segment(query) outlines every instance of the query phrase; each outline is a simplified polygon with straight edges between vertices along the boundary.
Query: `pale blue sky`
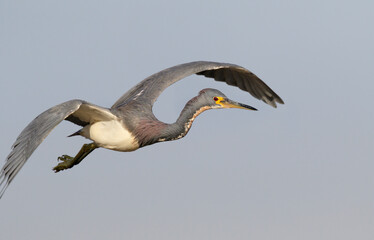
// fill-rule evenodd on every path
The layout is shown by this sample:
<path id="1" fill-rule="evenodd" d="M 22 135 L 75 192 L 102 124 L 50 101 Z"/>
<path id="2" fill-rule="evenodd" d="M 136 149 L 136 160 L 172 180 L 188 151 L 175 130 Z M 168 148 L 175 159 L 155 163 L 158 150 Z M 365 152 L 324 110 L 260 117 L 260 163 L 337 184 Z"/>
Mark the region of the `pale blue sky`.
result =
<path id="1" fill-rule="evenodd" d="M 235 88 L 201 77 L 193 76 L 168 88 L 155 105 L 156 115 L 165 122 L 174 121 L 187 100 L 195 96 L 200 89 L 208 87 L 217 88 L 233 99 L 259 108 L 258 112 L 231 110 L 209 111 L 198 117 L 188 135 L 182 140 L 150 146 L 131 153 L 121 153 L 102 149 L 96 150 L 79 165 L 70 170 L 55 174 L 51 170 L 57 163 L 56 158 L 63 154 L 75 154 L 87 139 L 65 137 L 80 128 L 68 122 L 59 125 L 33 154 L 0 201 L 0 239 L 132 239 L 212 239 L 216 240 L 231 239 L 343 240 L 353 239 L 368 240 L 374 238 L 374 112 L 373 108 L 374 72 L 374 3 L 370 1 L 91 1 L 35 1 L 0 1 L 0 107 L 2 111 L 0 123 L 0 157 L 2 165 L 17 135 L 34 117 L 51 106 L 75 98 L 83 99 L 108 108 L 126 91 L 145 77 L 170 66 L 196 60 L 208 60 L 234 63 L 244 66 L 259 76 L 283 98 L 286 104 L 274 109 Z"/>

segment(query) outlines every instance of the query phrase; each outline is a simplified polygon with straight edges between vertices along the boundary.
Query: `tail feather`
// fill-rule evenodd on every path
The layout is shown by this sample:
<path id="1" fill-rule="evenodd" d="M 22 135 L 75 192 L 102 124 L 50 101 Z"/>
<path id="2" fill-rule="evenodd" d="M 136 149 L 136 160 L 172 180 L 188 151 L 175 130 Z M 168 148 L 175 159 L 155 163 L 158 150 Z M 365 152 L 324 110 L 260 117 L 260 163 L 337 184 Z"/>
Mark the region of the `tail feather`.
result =
<path id="1" fill-rule="evenodd" d="M 66 137 L 80 136 L 81 134 L 81 130 L 78 130 L 78 131 Z"/>

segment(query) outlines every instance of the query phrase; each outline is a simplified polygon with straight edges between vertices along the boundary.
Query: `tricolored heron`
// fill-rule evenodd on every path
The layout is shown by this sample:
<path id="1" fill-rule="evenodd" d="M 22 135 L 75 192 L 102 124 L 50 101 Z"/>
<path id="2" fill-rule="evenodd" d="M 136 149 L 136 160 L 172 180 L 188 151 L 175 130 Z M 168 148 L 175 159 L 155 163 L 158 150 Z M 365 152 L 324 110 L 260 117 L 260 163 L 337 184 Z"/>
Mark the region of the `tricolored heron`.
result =
<path id="1" fill-rule="evenodd" d="M 274 107 L 277 103 L 284 104 L 283 100 L 259 78 L 247 69 L 237 65 L 225 63 L 199 61 L 178 65 L 161 71 L 143 80 L 117 100 L 111 108 L 105 108 L 80 100 L 71 100 L 52 107 L 39 115 L 23 130 L 14 143 L 0 174 L 0 199 L 8 186 L 34 151 L 56 125 L 57 126 L 63 119 L 84 127 L 70 136 L 80 135 L 94 142 L 84 145 L 75 157 L 64 155 L 58 158 L 61 162 L 52 169 L 56 172 L 70 168 L 78 164 L 90 153 L 95 149 L 100 147 L 123 152 L 133 151 L 139 148 L 159 142 L 175 140 L 182 138 L 187 134 L 195 118 L 205 110 L 223 108 L 236 108 L 252 110 L 257 110 L 250 106 L 230 100 L 220 91 L 213 89 L 202 89 L 197 96 L 188 101 L 175 123 L 167 124 L 160 121 L 155 117 L 152 111 L 152 106 L 164 89 L 176 82 L 192 74 L 203 75 L 209 78 L 213 78 L 217 81 L 222 81 L 248 92 L 253 96 Z"/>

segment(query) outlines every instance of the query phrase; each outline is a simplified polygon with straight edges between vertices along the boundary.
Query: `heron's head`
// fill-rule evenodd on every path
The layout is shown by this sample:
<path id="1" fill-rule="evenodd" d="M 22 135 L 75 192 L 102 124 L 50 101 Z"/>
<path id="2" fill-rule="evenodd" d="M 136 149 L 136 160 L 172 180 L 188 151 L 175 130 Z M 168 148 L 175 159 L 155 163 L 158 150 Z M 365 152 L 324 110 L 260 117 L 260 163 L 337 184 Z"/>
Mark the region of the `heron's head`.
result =
<path id="1" fill-rule="evenodd" d="M 206 104 L 212 108 L 236 108 L 250 110 L 256 110 L 258 109 L 252 107 L 245 104 L 239 103 L 229 99 L 221 92 L 219 90 L 213 89 L 207 88 L 209 89 L 204 89 L 200 91 L 199 95 L 203 100 Z"/>

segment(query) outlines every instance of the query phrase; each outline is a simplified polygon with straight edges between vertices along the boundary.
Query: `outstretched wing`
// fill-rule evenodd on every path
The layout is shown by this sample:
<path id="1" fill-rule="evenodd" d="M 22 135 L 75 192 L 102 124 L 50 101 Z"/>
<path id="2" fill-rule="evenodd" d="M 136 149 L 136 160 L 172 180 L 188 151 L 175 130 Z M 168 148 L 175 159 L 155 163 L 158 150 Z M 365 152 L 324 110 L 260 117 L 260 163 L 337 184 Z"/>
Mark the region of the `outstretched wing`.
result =
<path id="1" fill-rule="evenodd" d="M 166 69 L 151 76 L 145 79 L 127 92 L 111 107 L 116 108 L 126 104 L 131 101 L 138 101 L 143 103 L 141 104 L 152 106 L 162 92 L 165 89 L 172 84 L 192 74 L 204 75 L 206 77 L 213 78 L 217 81 L 223 81 L 230 85 L 238 87 L 243 90 L 248 92 L 254 97 L 263 101 L 271 106 L 276 107 L 276 103 L 284 104 L 283 100 L 269 87 L 260 79 L 254 74 L 248 70 L 240 66 L 232 64 L 212 62 L 199 61 L 179 65 Z"/>
<path id="2" fill-rule="evenodd" d="M 8 156 L 5 164 L 1 170 L 0 175 L 0 199 L 8 186 L 34 151 L 47 136 L 61 121 L 65 119 L 83 126 L 91 122 L 95 121 L 115 118 L 115 116 L 107 109 L 99 107 L 81 100 L 71 100 L 55 106 L 42 113 L 33 120 L 21 133 L 16 140 L 12 147 L 12 151 Z"/>

